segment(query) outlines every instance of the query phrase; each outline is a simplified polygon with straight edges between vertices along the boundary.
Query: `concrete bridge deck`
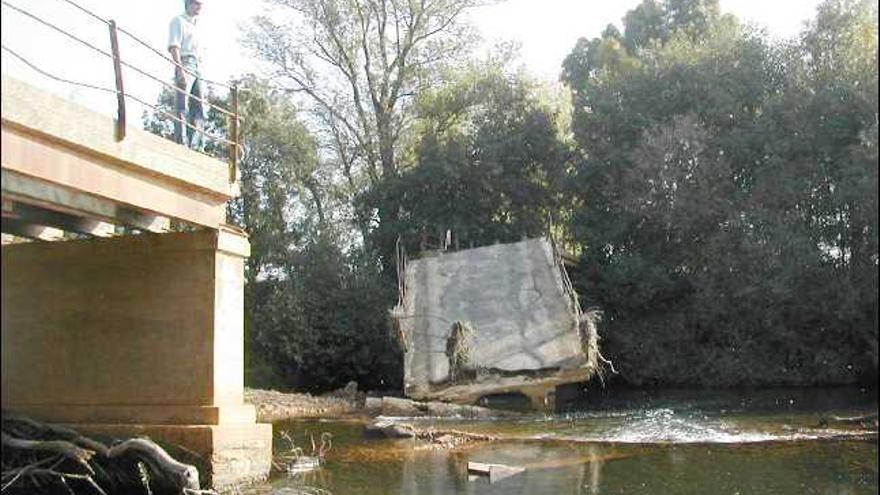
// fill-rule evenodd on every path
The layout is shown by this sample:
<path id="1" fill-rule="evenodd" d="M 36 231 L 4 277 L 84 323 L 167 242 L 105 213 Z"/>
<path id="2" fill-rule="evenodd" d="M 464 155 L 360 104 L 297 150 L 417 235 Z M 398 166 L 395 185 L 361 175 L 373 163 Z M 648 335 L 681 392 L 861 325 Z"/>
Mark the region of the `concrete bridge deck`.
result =
<path id="1" fill-rule="evenodd" d="M 271 425 L 257 424 L 253 407 L 243 403 L 243 267 L 250 248 L 245 232 L 225 225 L 225 204 L 239 193 L 227 164 L 142 131 L 129 128 L 124 141 L 115 140 L 116 121 L 17 81 L 2 77 L 2 228 L 5 239 L 31 238 L 37 241 L 2 245 L 2 407 L 90 432 L 146 435 L 181 445 L 201 455 L 211 484 L 220 488 L 267 475 L 271 460 Z"/>
<path id="2" fill-rule="evenodd" d="M 26 84 L 4 76 L 2 82 L 2 167 L 4 218 L 32 215 L 22 223 L 53 222 L 63 228 L 95 235 L 103 233 L 94 222 L 103 222 L 157 232 L 167 231 L 170 220 L 216 230 L 224 221 L 226 202 L 238 195 L 238 183 L 231 180 L 227 164 L 141 130 L 129 129 L 124 140 L 116 141 L 114 120 Z M 54 215 L 35 216 L 34 208 L 53 211 Z M 15 210 L 15 206 L 21 206 L 20 216 Z M 90 219 L 91 224 L 76 219 Z"/>

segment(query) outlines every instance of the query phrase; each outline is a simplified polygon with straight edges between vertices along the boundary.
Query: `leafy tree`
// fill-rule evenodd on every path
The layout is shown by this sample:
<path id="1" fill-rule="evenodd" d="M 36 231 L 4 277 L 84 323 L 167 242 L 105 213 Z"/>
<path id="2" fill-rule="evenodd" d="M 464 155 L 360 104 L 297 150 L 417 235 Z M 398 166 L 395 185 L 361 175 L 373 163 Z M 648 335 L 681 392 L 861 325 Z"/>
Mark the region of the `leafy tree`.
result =
<path id="1" fill-rule="evenodd" d="M 762 120 L 762 134 L 768 139 L 762 152 L 769 157 L 755 175 L 766 187 L 755 190 L 762 202 L 753 208 L 784 232 L 797 228 L 802 232 L 804 244 L 811 247 L 810 284 L 801 284 L 799 296 L 807 300 L 793 318 L 812 342 L 833 342 L 842 356 L 825 348 L 810 354 L 822 356 L 823 364 L 845 359 L 840 367 L 874 377 L 877 369 L 877 162 L 876 158 L 877 98 L 877 5 L 862 1 L 829 1 L 820 5 L 817 17 L 805 31 L 796 50 L 786 54 L 785 65 L 789 70 L 783 79 L 783 88 L 772 100 Z"/>
<path id="2" fill-rule="evenodd" d="M 231 217 L 250 232 L 252 249 L 248 263 L 246 292 L 249 384 L 319 391 L 344 385 L 350 380 L 356 380 L 364 387 L 391 387 L 399 375 L 395 348 L 387 336 L 386 310 L 392 297 L 375 268 L 356 251 L 345 254 L 327 205 L 333 188 L 322 179 L 315 138 L 301 122 L 298 109 L 285 94 L 271 88 L 263 81 L 248 77 L 242 85 L 241 107 L 243 116 L 244 153 L 241 162 L 241 197 L 231 204 Z"/>
<path id="3" fill-rule="evenodd" d="M 416 165 L 393 180 L 387 180 L 371 190 L 364 200 L 375 206 L 387 202 L 399 211 L 398 222 L 381 225 L 373 235 L 389 237 L 384 242 L 393 241 L 398 236 L 414 251 L 424 236 L 442 236 L 448 229 L 452 234 L 452 241 L 461 248 L 490 244 L 497 241 L 510 242 L 547 233 L 549 219 L 562 208 L 562 198 L 558 192 L 565 172 L 567 150 L 559 140 L 556 117 L 552 109 L 538 99 L 535 85 L 524 76 L 506 73 L 500 65 L 483 64 L 459 75 L 445 85 L 424 94 L 418 103 L 420 137 L 413 151 Z"/>
<path id="4" fill-rule="evenodd" d="M 633 52 L 642 47 L 650 47 L 656 45 L 661 45 L 667 41 L 671 35 L 669 23 L 667 19 L 667 9 L 658 2 L 651 0 L 646 0 L 627 13 L 623 19 L 626 36 L 626 47 L 628 51 Z"/>
<path id="5" fill-rule="evenodd" d="M 660 2 L 653 0 L 644 0 L 641 4 L 627 13 L 623 19 L 625 30 L 625 43 L 628 50 L 634 53 L 643 48 L 648 49 L 665 44 L 671 37 L 678 33 L 683 33 L 693 40 L 701 38 L 720 18 L 719 0 L 664 0 Z"/>
<path id="6" fill-rule="evenodd" d="M 325 221 L 324 204 L 325 191 L 317 175 L 319 166 L 316 140 L 301 121 L 298 108 L 282 93 L 269 87 L 265 81 L 250 77 L 242 82 L 240 90 L 241 132 L 243 140 L 243 152 L 240 160 L 241 178 L 241 196 L 230 204 L 230 219 L 250 232 L 253 248 L 248 263 L 248 281 L 254 281 L 271 273 L 281 276 L 292 276 L 286 267 L 290 250 L 299 245 L 321 228 Z"/>
<path id="7" fill-rule="evenodd" d="M 293 275 L 282 279 L 267 280 L 257 288 L 265 293 L 265 309 L 255 312 L 255 324 L 264 329 L 254 337 L 260 350 L 272 366 L 275 375 L 255 376 L 273 387 L 319 392 L 340 387 L 354 379 L 363 388 L 378 389 L 399 388 L 402 374 L 400 357 L 388 333 L 387 311 L 396 294 L 381 278 L 379 268 L 360 252 L 345 254 L 339 249 L 340 241 L 328 232 L 323 232 L 292 253 L 289 266 Z"/>
<path id="8" fill-rule="evenodd" d="M 367 177 L 366 184 L 375 186 L 383 177 L 393 181 L 402 168 L 400 152 L 413 119 L 413 99 L 435 82 L 438 70 L 457 60 L 468 48 L 473 38 L 467 25 L 462 22 L 463 13 L 479 0 L 408 1 L 318 0 L 273 0 L 278 10 L 272 17 L 257 17 L 246 39 L 257 55 L 274 67 L 278 81 L 288 85 L 292 90 L 307 95 L 315 105 L 330 148 L 335 151 L 338 168 L 351 184 L 364 185 L 361 173 Z M 369 211 L 358 211 L 358 224 L 367 242 L 374 213 Z M 385 203 L 377 213 L 379 222 L 396 222 L 397 210 Z M 379 245 L 379 253 L 387 256 L 393 252 L 393 245 Z"/>
<path id="9" fill-rule="evenodd" d="M 583 269 L 575 278 L 584 298 L 607 309 L 605 348 L 630 383 L 708 385 L 844 383 L 876 375 L 877 363 L 877 169 L 876 165 L 877 9 L 866 2 L 831 1 L 821 5 L 817 19 L 799 42 L 773 46 L 729 16 L 719 16 L 715 2 L 646 2 L 626 15 L 624 38 L 609 28 L 600 39 L 580 40 L 565 64 L 563 78 L 572 89 L 575 109 L 573 128 L 582 158 L 575 168 L 569 190 L 577 203 L 572 229 L 585 248 Z"/>

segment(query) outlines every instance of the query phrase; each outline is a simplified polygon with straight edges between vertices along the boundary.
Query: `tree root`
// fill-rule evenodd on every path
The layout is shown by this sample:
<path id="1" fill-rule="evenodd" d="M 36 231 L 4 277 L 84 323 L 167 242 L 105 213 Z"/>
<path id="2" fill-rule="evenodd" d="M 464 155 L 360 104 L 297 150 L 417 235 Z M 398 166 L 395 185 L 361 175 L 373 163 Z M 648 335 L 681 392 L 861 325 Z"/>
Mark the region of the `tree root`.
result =
<path id="1" fill-rule="evenodd" d="M 142 438 L 136 438 L 124 441 L 110 448 L 106 456 L 111 459 L 122 458 L 129 456 L 137 458 L 145 462 L 151 468 L 154 479 L 158 476 L 165 478 L 167 484 L 184 489 L 199 490 L 199 472 L 194 466 L 182 463 L 173 458 L 161 447 L 148 439 Z"/>
<path id="2" fill-rule="evenodd" d="M 94 456 L 95 452 L 90 450 L 84 449 L 67 441 L 61 440 L 29 440 L 14 438 L 4 432 L 2 434 L 2 445 L 4 449 L 8 448 L 22 450 L 27 450 L 52 454 L 56 454 L 68 459 L 78 464 L 91 474 L 94 474 L 94 470 L 89 464 L 90 459 Z"/>
<path id="3" fill-rule="evenodd" d="M 178 462 L 160 446 L 147 438 L 133 438 L 118 442 L 109 447 L 101 442 L 81 435 L 72 429 L 40 423 L 29 418 L 4 413 L 2 421 L 2 481 L 0 493 L 95 493 L 101 495 L 112 493 L 145 493 L 150 495 L 190 493 L 211 493 L 200 489 L 198 471 L 194 466 Z"/>

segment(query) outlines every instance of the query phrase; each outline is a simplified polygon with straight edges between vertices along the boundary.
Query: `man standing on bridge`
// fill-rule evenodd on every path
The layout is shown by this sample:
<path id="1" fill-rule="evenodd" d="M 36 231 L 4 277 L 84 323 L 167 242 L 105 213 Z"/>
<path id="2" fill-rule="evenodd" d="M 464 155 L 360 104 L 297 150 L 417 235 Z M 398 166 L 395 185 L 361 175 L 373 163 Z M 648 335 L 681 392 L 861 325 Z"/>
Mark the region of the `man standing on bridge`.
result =
<path id="1" fill-rule="evenodd" d="M 205 107 L 202 102 L 203 92 L 199 66 L 201 60 L 197 22 L 204 0 L 184 0 L 186 12 L 173 18 L 170 24 L 168 49 L 175 64 L 175 84 L 178 88 L 175 92 L 175 114 L 178 119 L 175 123 L 175 140 L 180 144 L 188 144 L 190 148 L 200 151 L 204 149 L 204 135 L 200 132 L 203 128 L 206 117 Z M 187 131 L 184 122 L 188 122 L 192 127 Z"/>

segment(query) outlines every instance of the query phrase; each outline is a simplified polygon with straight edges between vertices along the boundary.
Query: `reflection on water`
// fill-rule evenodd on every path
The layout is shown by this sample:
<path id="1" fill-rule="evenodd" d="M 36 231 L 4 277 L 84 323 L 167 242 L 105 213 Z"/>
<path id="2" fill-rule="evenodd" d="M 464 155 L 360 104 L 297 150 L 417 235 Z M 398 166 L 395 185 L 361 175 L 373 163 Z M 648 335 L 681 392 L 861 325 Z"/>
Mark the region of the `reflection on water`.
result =
<path id="1" fill-rule="evenodd" d="M 661 401 L 625 401 L 579 408 L 566 414 L 497 421 L 410 420 L 425 428 L 433 426 L 492 433 L 506 439 L 451 451 L 432 449 L 411 440 L 364 440 L 362 424 L 351 422 L 293 422 L 282 426 L 304 437 L 324 431 L 333 431 L 334 445 L 323 470 L 294 479 L 281 475 L 259 493 L 291 493 L 305 487 L 326 490 L 336 495 L 544 494 L 714 494 L 820 494 L 849 495 L 878 493 L 878 450 L 876 433 L 867 433 L 858 425 L 819 428 L 820 418 L 877 413 L 876 397 L 850 393 L 828 403 L 825 391 L 812 391 L 825 398 L 799 397 L 797 406 L 787 398 L 780 402 L 757 400 L 744 403 L 712 393 L 709 400 L 692 397 Z M 491 484 L 484 478 L 468 481 L 467 466 L 468 461 L 495 463 L 526 467 L 526 472 Z"/>

